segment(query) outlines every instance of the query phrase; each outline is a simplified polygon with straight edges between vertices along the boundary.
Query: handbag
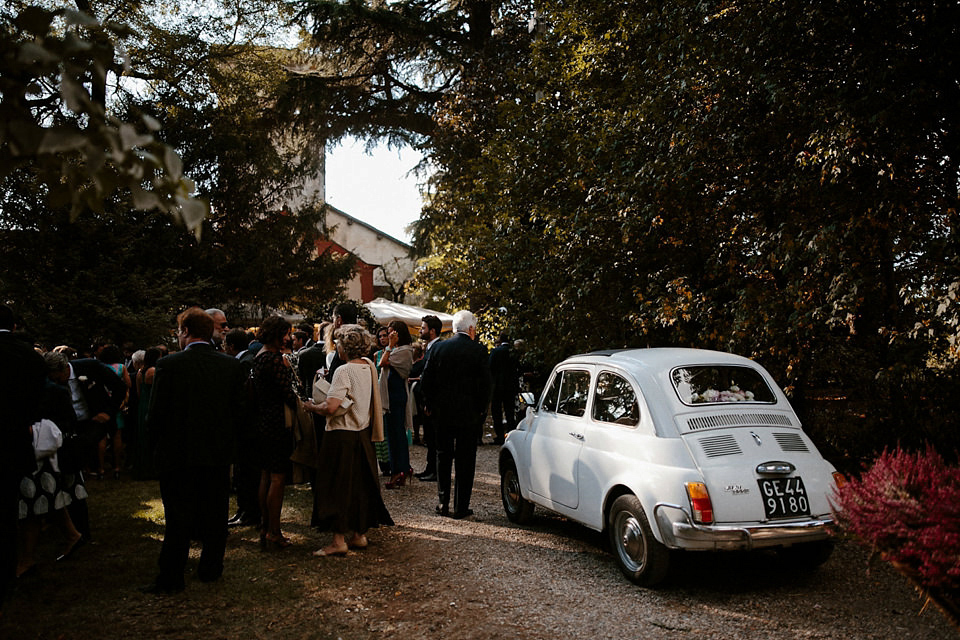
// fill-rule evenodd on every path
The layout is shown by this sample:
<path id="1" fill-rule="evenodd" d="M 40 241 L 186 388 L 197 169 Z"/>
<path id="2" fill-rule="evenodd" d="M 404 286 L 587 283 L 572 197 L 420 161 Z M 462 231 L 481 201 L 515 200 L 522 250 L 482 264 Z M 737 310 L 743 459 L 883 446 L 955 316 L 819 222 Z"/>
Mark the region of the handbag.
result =
<path id="1" fill-rule="evenodd" d="M 315 403 L 319 404 L 327 400 L 327 396 L 330 386 L 330 382 L 325 379 L 318 370 L 312 385 L 312 398 Z M 353 399 L 348 396 L 342 400 L 340 406 L 332 415 L 339 416 L 346 414 L 349 409 L 353 404 Z"/>

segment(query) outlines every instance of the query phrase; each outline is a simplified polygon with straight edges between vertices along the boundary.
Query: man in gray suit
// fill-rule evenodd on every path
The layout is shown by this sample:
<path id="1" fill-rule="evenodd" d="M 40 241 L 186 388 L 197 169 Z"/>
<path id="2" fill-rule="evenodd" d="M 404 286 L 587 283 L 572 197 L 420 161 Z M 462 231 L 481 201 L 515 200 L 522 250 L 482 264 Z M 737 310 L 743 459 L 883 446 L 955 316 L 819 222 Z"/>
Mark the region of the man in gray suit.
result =
<path id="1" fill-rule="evenodd" d="M 203 545 L 197 574 L 201 581 L 210 582 L 221 577 L 227 536 L 227 521 L 229 505 L 229 465 L 234 461 L 241 414 L 243 367 L 237 359 L 215 351 L 211 343 L 215 322 L 202 308 L 193 307 L 178 315 L 178 338 L 182 351 L 158 360 L 148 416 L 148 430 L 157 435 L 156 461 L 165 516 L 164 538 L 159 560 L 159 574 L 154 583 L 143 588 L 143 592 L 160 594 L 182 591 L 191 536 L 195 534 Z"/>

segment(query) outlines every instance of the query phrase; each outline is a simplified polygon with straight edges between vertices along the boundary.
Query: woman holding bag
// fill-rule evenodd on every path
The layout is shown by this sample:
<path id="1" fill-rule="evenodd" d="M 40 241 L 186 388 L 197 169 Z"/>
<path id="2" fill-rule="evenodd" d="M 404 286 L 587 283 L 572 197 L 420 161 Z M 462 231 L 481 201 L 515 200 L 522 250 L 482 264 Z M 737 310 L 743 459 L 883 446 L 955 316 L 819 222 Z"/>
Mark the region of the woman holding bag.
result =
<path id="1" fill-rule="evenodd" d="M 381 496 L 373 442 L 383 440 L 382 410 L 375 366 L 365 355 L 369 353 L 374 338 L 359 324 L 342 325 L 335 333 L 338 354 L 344 362 L 335 372 L 325 401 L 318 404 L 307 402 L 305 406 L 312 411 L 328 417 L 320 453 L 321 465 L 317 475 L 318 491 L 316 514 L 320 529 L 333 531 L 333 543 L 313 553 L 318 556 L 345 555 L 350 547 L 364 549 L 367 545 L 366 531 L 380 525 L 394 525 Z"/>

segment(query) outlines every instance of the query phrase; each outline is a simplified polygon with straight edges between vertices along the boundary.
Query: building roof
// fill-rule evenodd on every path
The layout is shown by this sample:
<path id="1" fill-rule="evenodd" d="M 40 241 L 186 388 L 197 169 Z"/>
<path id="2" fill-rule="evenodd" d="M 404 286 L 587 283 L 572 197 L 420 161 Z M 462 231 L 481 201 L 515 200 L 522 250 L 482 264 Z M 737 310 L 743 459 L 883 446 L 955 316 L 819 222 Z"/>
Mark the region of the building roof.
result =
<path id="1" fill-rule="evenodd" d="M 327 208 L 346 218 L 349 222 L 360 225 L 371 231 L 400 245 L 408 250 L 412 249 L 411 245 L 390 235 L 368 223 L 361 220 L 329 204 L 325 204 Z"/>

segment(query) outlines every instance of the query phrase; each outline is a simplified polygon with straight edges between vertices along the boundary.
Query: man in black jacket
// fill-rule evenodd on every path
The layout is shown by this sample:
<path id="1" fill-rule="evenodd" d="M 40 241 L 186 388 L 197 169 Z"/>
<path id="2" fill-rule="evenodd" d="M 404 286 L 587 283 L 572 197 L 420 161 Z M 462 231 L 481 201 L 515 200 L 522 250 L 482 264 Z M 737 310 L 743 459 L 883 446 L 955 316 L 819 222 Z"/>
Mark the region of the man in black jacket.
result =
<path id="1" fill-rule="evenodd" d="M 508 334 L 504 331 L 500 336 L 498 345 L 490 352 L 489 363 L 493 388 L 492 392 L 491 411 L 495 435 L 493 444 L 502 445 L 505 439 L 505 433 L 516 428 L 515 398 L 519 390 L 517 367 L 511 349 L 511 342 Z"/>
<path id="2" fill-rule="evenodd" d="M 48 362 L 48 376 L 52 381 L 65 387 L 70 392 L 73 408 L 76 415 L 76 431 L 77 439 L 74 463 L 78 469 L 98 467 L 97 452 L 98 443 L 109 433 L 110 423 L 114 421 L 127 392 L 127 385 L 110 367 L 96 359 L 90 358 L 68 361 L 64 358 L 51 358 Z M 70 516 L 78 530 L 87 540 L 90 536 L 90 529 L 87 500 L 73 501 L 68 508 Z"/>
<path id="3" fill-rule="evenodd" d="M 227 521 L 229 505 L 229 467 L 235 456 L 240 419 L 243 382 L 243 368 L 238 360 L 215 351 L 211 343 L 214 321 L 202 308 L 193 307 L 178 315 L 178 337 L 182 351 L 158 360 L 148 416 L 148 429 L 157 436 L 156 460 L 165 515 L 164 538 L 159 560 L 159 573 L 154 583 L 141 589 L 147 593 L 161 594 L 181 591 L 184 587 L 184 573 L 192 534 L 196 533 L 202 545 L 197 575 L 204 583 L 216 580 L 222 575 L 227 533 Z"/>
<path id="4" fill-rule="evenodd" d="M 257 461 L 256 414 L 256 407 L 251 405 L 250 398 L 245 397 L 243 413 L 244 419 L 238 435 L 238 461 L 233 465 L 234 473 L 234 482 L 237 498 L 237 513 L 227 521 L 229 527 L 256 525 L 260 525 L 261 517 L 259 499 L 260 471 Z M 248 350 L 251 341 L 248 333 L 241 329 L 232 329 L 224 337 L 224 353 L 238 360 L 243 368 L 243 379 L 249 376 L 255 354 Z"/>
<path id="5" fill-rule="evenodd" d="M 454 336 L 433 346 L 422 376 L 422 384 L 426 407 L 432 417 L 437 439 L 438 515 L 449 515 L 449 506 L 452 468 L 455 464 L 454 510 L 452 517 L 459 519 L 473 515 L 469 507 L 475 473 L 477 444 L 486 415 L 490 396 L 490 376 L 486 349 L 476 339 L 476 318 L 468 311 L 459 311 L 453 317 Z"/>

